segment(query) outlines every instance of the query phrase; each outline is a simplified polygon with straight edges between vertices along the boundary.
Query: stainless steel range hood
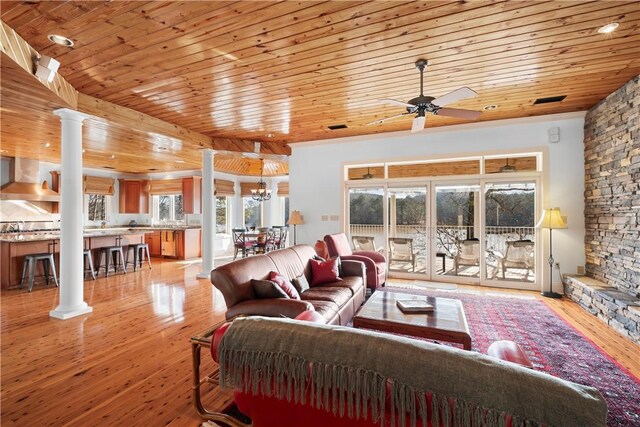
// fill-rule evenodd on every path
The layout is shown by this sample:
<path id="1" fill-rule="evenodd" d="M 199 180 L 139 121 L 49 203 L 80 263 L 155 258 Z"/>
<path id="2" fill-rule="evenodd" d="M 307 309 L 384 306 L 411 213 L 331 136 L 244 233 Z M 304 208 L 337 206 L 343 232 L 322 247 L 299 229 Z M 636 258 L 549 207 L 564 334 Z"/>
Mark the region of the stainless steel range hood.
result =
<path id="1" fill-rule="evenodd" d="M 20 158 L 12 158 L 10 161 L 9 178 L 9 182 L 0 188 L 0 200 L 20 200 L 33 201 L 56 202 L 60 201 L 60 194 L 47 188 L 43 189 L 39 179 L 39 161 L 30 159 Z"/>

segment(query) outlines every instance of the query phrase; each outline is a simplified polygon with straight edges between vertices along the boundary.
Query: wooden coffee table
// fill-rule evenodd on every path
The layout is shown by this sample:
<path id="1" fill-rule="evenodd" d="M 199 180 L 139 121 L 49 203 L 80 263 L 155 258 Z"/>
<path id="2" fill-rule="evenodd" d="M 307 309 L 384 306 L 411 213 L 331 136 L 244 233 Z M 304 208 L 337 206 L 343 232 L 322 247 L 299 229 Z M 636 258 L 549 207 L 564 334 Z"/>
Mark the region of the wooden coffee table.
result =
<path id="1" fill-rule="evenodd" d="M 461 301 L 447 298 L 419 296 L 405 293 L 378 291 L 373 294 L 356 315 L 353 319 L 353 327 L 361 328 L 450 342 L 462 344 L 465 350 L 471 350 L 471 339 L 464 310 Z M 403 313 L 396 305 L 396 299 L 405 299 L 426 300 L 436 307 L 434 311 L 429 313 L 411 314 Z"/>

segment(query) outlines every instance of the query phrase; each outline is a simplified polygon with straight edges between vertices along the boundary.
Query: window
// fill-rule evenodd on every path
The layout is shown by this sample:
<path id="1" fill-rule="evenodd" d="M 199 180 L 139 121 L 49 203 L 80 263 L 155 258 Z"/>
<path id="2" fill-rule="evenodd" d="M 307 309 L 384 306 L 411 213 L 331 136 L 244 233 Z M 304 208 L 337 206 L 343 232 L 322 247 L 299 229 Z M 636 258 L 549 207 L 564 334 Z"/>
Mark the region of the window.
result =
<path id="1" fill-rule="evenodd" d="M 228 220 L 231 216 L 228 210 L 229 208 L 228 197 L 224 196 L 215 196 L 216 208 L 216 233 L 228 233 L 230 228 Z"/>
<path id="2" fill-rule="evenodd" d="M 184 220 L 183 203 L 183 196 L 180 194 L 175 194 L 173 195 L 159 195 L 153 196 L 154 216 L 154 220 L 161 221 L 180 221 Z"/>
<path id="3" fill-rule="evenodd" d="M 262 220 L 262 203 L 255 200 L 250 197 L 243 197 L 244 219 L 244 223 L 245 227 L 256 227 L 261 226 Z"/>
<path id="4" fill-rule="evenodd" d="M 109 204 L 110 196 L 105 195 L 93 194 L 87 194 L 85 198 L 85 205 L 86 219 L 89 221 L 108 221 Z"/>

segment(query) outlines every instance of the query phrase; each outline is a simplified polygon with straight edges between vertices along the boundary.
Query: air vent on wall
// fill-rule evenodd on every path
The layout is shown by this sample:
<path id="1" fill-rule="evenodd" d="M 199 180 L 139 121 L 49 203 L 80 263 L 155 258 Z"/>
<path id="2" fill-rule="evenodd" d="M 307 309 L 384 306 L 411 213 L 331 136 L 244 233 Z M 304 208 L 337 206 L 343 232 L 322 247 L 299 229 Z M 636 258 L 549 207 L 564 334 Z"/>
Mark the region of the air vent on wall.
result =
<path id="1" fill-rule="evenodd" d="M 348 126 L 346 124 L 340 124 L 336 125 L 331 125 L 327 127 L 331 130 L 344 129 L 346 129 Z"/>
<path id="2" fill-rule="evenodd" d="M 561 95 L 563 96 L 558 96 L 542 98 L 539 98 L 534 101 L 534 105 L 542 104 L 559 102 L 565 99 L 567 95 Z"/>

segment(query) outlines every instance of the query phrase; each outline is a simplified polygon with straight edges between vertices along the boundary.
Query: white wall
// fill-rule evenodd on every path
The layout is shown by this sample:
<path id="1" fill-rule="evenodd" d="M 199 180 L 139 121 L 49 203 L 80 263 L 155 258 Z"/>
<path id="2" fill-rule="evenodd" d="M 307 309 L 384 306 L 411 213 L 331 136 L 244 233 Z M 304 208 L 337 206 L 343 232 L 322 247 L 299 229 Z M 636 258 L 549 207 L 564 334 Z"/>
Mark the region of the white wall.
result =
<path id="1" fill-rule="evenodd" d="M 389 161 L 414 158 L 419 159 L 447 155 L 478 154 L 484 152 L 510 152 L 526 150 L 537 151 L 546 150 L 545 166 L 544 207 L 559 207 L 568 218 L 569 229 L 554 231 L 554 258 L 559 262 L 564 273 L 575 273 L 578 266 L 584 265 L 584 159 L 583 135 L 584 113 L 572 113 L 523 119 L 506 120 L 428 129 L 416 135 L 405 132 L 390 133 L 373 136 L 338 139 L 292 144 L 292 155 L 290 159 L 290 196 L 291 210 L 301 210 L 306 224 L 298 226 L 297 237 L 298 243 L 312 244 L 326 234 L 343 231 L 344 211 L 343 165 L 348 163 Z M 552 127 L 560 127 L 560 143 L 548 143 L 548 129 Z M 543 258 L 545 262 L 548 255 L 548 234 L 545 229 L 543 240 L 545 251 Z M 321 215 L 339 215 L 339 221 L 321 221 Z M 548 285 L 548 269 L 543 274 L 544 283 Z M 561 283 L 557 273 L 553 283 Z"/>

